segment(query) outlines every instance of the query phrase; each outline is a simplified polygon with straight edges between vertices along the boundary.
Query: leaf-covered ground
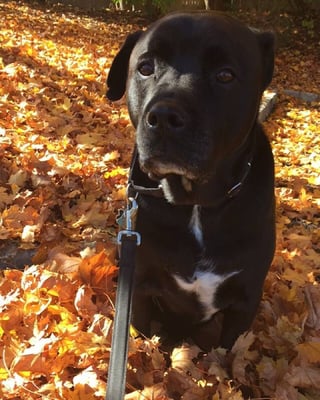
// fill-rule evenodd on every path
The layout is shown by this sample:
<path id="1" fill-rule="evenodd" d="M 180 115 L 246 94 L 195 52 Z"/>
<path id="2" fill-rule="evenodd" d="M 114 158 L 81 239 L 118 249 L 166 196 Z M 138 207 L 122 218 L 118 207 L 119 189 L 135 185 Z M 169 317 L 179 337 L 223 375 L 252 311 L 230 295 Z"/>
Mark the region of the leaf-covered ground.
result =
<path id="1" fill-rule="evenodd" d="M 2 275 L 0 282 L 0 398 L 5 399 L 91 400 L 104 398 L 109 356 L 117 273 L 114 241 L 116 212 L 123 205 L 126 177 L 134 136 L 124 103 L 110 104 L 104 97 L 106 75 L 113 57 L 127 33 L 145 25 L 142 17 L 102 13 L 89 16 L 66 8 L 47 9 L 21 2 L 0 1 L 0 251 Z M 320 232 L 320 177 L 320 103 L 306 103 L 284 95 L 282 89 L 302 90 L 319 94 L 320 80 L 319 46 L 316 22 L 307 30 L 299 18 L 245 15 L 245 19 L 258 26 L 275 24 L 285 42 L 278 50 L 273 88 L 279 90 L 279 100 L 265 127 L 272 142 L 276 163 L 277 223 L 277 248 L 275 258 L 267 278 L 262 303 L 251 331 L 239 338 L 230 354 L 219 348 L 207 355 L 199 354 L 199 349 L 188 344 L 173 350 L 169 368 L 156 338 L 145 340 L 131 338 L 126 399 L 169 399 L 238 400 L 247 399 L 320 400 Z"/>

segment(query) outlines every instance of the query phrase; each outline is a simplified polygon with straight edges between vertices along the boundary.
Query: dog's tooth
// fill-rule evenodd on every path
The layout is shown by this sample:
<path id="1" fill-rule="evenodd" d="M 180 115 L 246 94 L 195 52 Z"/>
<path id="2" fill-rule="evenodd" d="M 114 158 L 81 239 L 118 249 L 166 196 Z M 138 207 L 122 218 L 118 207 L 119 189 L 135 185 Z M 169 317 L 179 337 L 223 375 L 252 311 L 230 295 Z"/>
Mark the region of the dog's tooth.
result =
<path id="1" fill-rule="evenodd" d="M 182 184 L 184 188 L 187 192 L 191 192 L 192 190 L 192 184 L 190 180 L 184 176 L 182 176 L 181 179 Z"/>

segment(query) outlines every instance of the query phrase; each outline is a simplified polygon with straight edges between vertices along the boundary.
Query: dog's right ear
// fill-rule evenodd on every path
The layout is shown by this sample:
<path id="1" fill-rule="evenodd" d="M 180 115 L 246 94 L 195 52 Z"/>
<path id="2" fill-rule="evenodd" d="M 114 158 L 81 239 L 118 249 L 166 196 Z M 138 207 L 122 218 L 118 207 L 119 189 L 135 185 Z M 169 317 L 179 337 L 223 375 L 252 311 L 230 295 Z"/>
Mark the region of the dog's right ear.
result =
<path id="1" fill-rule="evenodd" d="M 141 35 L 142 35 L 143 31 L 138 31 L 129 35 L 116 56 L 113 61 L 108 75 L 107 82 L 108 89 L 106 95 L 109 100 L 114 101 L 118 100 L 124 95 L 126 88 L 126 83 L 128 72 L 128 68 L 130 56 L 132 51 L 134 47 Z"/>

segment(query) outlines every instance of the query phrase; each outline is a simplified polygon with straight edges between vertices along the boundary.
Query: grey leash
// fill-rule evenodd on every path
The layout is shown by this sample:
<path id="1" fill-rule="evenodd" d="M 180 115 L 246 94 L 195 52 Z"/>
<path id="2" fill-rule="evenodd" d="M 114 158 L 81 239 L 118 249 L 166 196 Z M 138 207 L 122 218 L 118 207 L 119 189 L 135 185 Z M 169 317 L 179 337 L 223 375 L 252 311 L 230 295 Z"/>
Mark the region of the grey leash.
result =
<path id="1" fill-rule="evenodd" d="M 137 204 L 134 198 L 128 198 L 128 202 L 127 207 L 120 218 L 120 220 L 124 220 L 125 224 L 120 221 L 119 225 L 125 225 L 125 229 L 120 231 L 118 235 L 118 243 L 120 247 L 120 252 L 119 273 L 115 307 L 115 316 L 113 328 L 111 351 L 108 373 L 106 400 L 123 400 L 125 393 L 126 375 L 128 352 L 129 329 L 130 325 L 132 292 L 136 247 L 140 245 L 141 239 L 140 234 L 134 231 L 134 223 L 137 212 Z"/>

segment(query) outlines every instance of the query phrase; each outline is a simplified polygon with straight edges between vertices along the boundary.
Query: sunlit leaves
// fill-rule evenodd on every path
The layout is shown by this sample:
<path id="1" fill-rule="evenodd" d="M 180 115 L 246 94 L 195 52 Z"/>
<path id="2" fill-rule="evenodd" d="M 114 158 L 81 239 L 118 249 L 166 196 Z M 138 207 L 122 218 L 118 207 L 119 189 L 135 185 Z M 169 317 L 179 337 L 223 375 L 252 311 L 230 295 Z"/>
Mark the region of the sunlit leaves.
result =
<path id="1" fill-rule="evenodd" d="M 97 368 L 101 367 L 101 376 L 103 376 L 106 367 L 102 360 L 106 357 L 110 343 L 109 329 L 111 322 L 110 317 L 113 307 L 109 296 L 102 290 L 115 273 L 109 261 L 110 266 L 106 269 L 102 266 L 96 266 L 96 271 L 103 267 L 103 278 L 95 279 L 95 287 L 81 285 L 81 281 L 72 274 L 60 275 L 38 266 L 30 268 L 24 273 L 17 271 L 11 271 L 5 272 L 4 279 L 0 285 L 0 290 L 2 294 L 0 298 L 1 312 L 0 316 L 1 326 L 1 351 L 4 356 L 0 362 L 5 378 L 2 383 L 2 390 L 5 395 L 9 396 L 14 377 L 20 376 L 34 381 L 38 377 L 43 376 L 43 383 L 50 383 L 54 375 L 59 376 L 66 384 L 68 380 L 72 381 L 76 375 L 70 370 L 82 370 L 95 364 Z M 94 390 L 104 390 L 103 382 L 99 381 L 99 387 Z M 15 388 L 16 394 L 28 385 L 24 382 L 19 390 Z M 81 262 L 84 266 L 90 263 L 90 259 L 85 259 Z M 92 272 L 93 279 L 97 272 Z M 97 263 L 91 263 L 91 267 Z"/>

